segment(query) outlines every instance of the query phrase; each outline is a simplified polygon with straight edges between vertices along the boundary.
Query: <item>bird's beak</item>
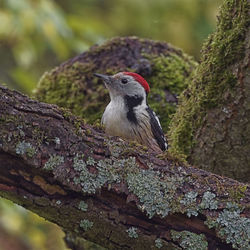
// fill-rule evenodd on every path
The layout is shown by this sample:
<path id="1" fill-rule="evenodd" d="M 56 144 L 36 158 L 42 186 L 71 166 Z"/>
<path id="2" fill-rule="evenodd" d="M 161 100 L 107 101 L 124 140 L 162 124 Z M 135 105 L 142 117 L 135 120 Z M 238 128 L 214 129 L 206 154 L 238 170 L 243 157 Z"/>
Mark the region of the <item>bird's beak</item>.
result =
<path id="1" fill-rule="evenodd" d="M 101 79 L 106 83 L 109 84 L 111 81 L 111 76 L 106 75 L 97 73 L 94 73 L 94 77 L 95 76 Z"/>

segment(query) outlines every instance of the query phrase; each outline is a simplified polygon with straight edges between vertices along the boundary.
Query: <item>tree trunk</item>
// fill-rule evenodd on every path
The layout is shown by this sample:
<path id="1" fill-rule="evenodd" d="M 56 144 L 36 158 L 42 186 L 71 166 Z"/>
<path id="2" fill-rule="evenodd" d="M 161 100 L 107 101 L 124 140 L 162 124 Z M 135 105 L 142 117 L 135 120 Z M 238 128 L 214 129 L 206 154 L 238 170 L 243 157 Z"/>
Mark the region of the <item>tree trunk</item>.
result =
<path id="1" fill-rule="evenodd" d="M 73 249 L 81 249 L 81 237 L 110 249 L 180 249 L 190 247 L 194 249 L 230 249 L 234 247 L 241 249 L 246 249 L 249 243 L 249 208 L 250 190 L 248 186 L 228 178 L 225 178 L 188 166 L 171 158 L 168 154 L 157 155 L 153 152 L 148 151 L 142 146 L 125 142 L 117 138 L 107 137 L 100 128 L 89 126 L 71 115 L 67 110 L 61 109 L 56 106 L 38 102 L 14 91 L 0 87 L 0 195 L 13 201 L 31 210 L 50 221 L 59 224 L 67 234 L 66 240 Z"/>
<path id="2" fill-rule="evenodd" d="M 208 171 L 223 175 L 242 181 L 250 182 L 250 76 L 249 64 L 250 54 L 250 29 L 249 0 L 228 0 L 223 3 L 218 21 L 216 32 L 209 37 L 203 47 L 201 62 L 189 86 L 180 99 L 181 104 L 172 122 L 170 130 L 172 144 L 172 151 L 176 151 L 187 156 L 190 163 Z"/>

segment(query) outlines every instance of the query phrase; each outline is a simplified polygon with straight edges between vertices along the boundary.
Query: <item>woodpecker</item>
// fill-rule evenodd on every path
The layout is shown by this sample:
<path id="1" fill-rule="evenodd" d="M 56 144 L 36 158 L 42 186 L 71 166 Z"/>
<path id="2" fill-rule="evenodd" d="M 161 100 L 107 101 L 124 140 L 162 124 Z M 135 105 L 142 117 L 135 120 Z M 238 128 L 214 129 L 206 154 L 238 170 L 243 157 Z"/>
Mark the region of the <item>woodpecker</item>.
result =
<path id="1" fill-rule="evenodd" d="M 130 72 L 120 72 L 112 76 L 100 74 L 93 74 L 97 77 L 103 80 L 107 89 L 108 89 L 110 97 L 110 102 L 107 106 L 103 114 L 101 121 L 105 128 L 105 132 L 110 135 L 118 136 L 124 139 L 135 141 L 147 146 L 155 151 L 160 152 L 166 150 L 168 146 L 158 118 L 153 110 L 147 105 L 147 97 L 150 91 L 150 88 L 147 82 L 143 77 L 136 73 Z"/>

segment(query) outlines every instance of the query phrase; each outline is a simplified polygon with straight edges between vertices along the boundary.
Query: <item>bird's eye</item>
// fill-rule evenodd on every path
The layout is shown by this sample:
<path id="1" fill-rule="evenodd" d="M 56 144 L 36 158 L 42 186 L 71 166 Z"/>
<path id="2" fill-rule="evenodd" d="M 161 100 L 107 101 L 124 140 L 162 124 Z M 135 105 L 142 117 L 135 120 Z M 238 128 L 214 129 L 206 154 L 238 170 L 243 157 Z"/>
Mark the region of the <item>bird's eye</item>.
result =
<path id="1" fill-rule="evenodd" d="M 129 81 L 125 78 L 122 78 L 121 81 L 124 85 L 125 84 Z"/>

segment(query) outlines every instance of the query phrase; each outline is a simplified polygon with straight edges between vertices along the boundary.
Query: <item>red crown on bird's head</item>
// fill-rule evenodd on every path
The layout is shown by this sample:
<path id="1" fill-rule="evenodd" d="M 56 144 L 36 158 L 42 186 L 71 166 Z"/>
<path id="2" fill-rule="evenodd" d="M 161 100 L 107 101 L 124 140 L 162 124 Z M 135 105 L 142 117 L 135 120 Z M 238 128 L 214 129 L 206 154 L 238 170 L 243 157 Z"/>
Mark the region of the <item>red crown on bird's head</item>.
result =
<path id="1" fill-rule="evenodd" d="M 123 72 L 123 74 L 131 76 L 138 82 L 140 83 L 145 90 L 147 94 L 150 92 L 150 88 L 149 85 L 145 79 L 140 75 L 136 73 L 132 72 Z"/>

